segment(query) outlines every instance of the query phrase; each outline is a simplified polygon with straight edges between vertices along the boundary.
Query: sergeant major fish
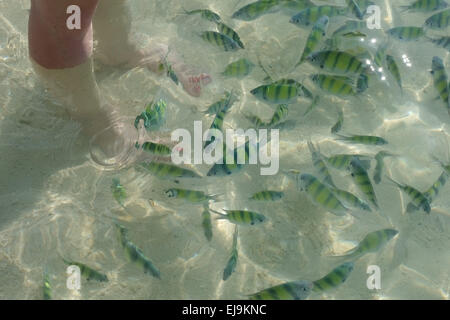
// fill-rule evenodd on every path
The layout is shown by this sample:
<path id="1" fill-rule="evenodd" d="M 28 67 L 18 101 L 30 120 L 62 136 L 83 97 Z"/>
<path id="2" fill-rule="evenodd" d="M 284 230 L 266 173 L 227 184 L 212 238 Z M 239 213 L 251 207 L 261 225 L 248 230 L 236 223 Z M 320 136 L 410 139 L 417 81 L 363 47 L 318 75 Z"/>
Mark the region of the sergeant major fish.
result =
<path id="1" fill-rule="evenodd" d="M 313 283 L 311 281 L 302 280 L 296 281 L 288 282 L 265 289 L 253 294 L 248 296 L 250 300 L 305 300 L 309 295 L 313 287 Z"/>
<path id="2" fill-rule="evenodd" d="M 231 275 L 235 270 L 237 264 L 238 256 L 238 227 L 236 224 L 233 239 L 232 249 L 231 254 L 223 273 L 223 281 L 226 281 Z"/>

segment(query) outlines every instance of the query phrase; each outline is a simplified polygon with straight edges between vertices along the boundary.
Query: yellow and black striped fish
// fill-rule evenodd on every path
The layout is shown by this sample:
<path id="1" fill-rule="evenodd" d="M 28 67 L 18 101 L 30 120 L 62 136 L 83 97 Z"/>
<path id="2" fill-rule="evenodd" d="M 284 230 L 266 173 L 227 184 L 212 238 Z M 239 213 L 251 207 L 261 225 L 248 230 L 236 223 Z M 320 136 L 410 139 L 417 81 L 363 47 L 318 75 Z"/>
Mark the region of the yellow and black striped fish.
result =
<path id="1" fill-rule="evenodd" d="M 214 31 L 205 31 L 199 35 L 206 41 L 216 46 L 225 51 L 235 51 L 239 49 L 240 48 L 238 44 L 232 39 L 225 35 Z"/>
<path id="2" fill-rule="evenodd" d="M 386 176 L 387 180 L 388 179 L 410 196 L 411 199 L 413 204 L 418 208 L 422 209 L 427 213 L 429 214 L 431 210 L 430 202 L 429 201 L 422 192 L 412 187 L 407 185 L 401 184 L 397 182 L 391 178 Z"/>
<path id="3" fill-rule="evenodd" d="M 366 235 L 362 241 L 354 248 L 350 250 L 344 255 L 338 257 L 344 258 L 348 260 L 355 260 L 368 253 L 372 253 L 378 251 L 383 247 L 392 239 L 398 234 L 398 231 L 393 229 L 383 229 L 376 231 L 372 232 Z"/>
<path id="4" fill-rule="evenodd" d="M 250 140 L 243 145 L 238 146 L 233 150 L 228 150 L 226 144 L 224 144 L 224 151 L 223 157 L 221 160 L 214 164 L 212 168 L 208 171 L 207 176 L 214 176 L 219 177 L 224 176 L 228 176 L 241 170 L 245 164 L 249 164 L 250 152 L 255 147 L 250 144 Z"/>
<path id="5" fill-rule="evenodd" d="M 245 21 L 249 21 L 254 20 L 265 14 L 272 13 L 278 11 L 277 6 L 280 0 L 261 0 L 249 4 L 241 8 L 233 13 L 232 18 Z"/>
<path id="6" fill-rule="evenodd" d="M 396 62 L 394 58 L 390 55 L 386 55 L 386 61 L 388 70 L 394 78 L 402 91 L 403 91 L 401 78 L 400 71 Z"/>
<path id="7" fill-rule="evenodd" d="M 147 273 L 156 278 L 161 279 L 160 272 L 156 266 L 147 258 L 139 247 L 138 247 L 128 239 L 128 230 L 124 227 L 116 223 L 115 223 L 119 230 L 120 243 L 121 243 L 129 260 L 139 265 L 143 268 L 144 273 Z"/>
<path id="8" fill-rule="evenodd" d="M 416 1 L 409 5 L 405 6 L 400 6 L 400 10 L 401 9 L 405 11 L 420 12 L 429 12 L 446 8 L 449 6 L 445 0 L 416 0 Z"/>
<path id="9" fill-rule="evenodd" d="M 431 72 L 433 79 L 434 86 L 438 92 L 441 99 L 450 112 L 450 89 L 448 76 L 445 69 L 442 59 L 436 56 L 434 56 L 432 60 L 432 65 Z"/>
<path id="10" fill-rule="evenodd" d="M 224 35 L 229 37 L 231 39 L 237 43 L 240 48 L 244 49 L 244 45 L 241 40 L 240 37 L 237 32 L 233 30 L 233 29 L 222 22 L 218 22 L 217 25 L 219 32 Z"/>
<path id="11" fill-rule="evenodd" d="M 236 224 L 233 238 L 232 251 L 230 257 L 227 263 L 223 273 L 223 281 L 226 281 L 231 275 L 235 270 L 237 264 L 238 256 L 238 227 Z"/>
<path id="12" fill-rule="evenodd" d="M 67 260 L 63 258 L 62 258 L 65 264 L 71 266 L 69 265 L 74 265 L 79 267 L 80 269 L 81 275 L 85 277 L 88 281 L 91 280 L 95 280 L 101 282 L 107 282 L 108 280 L 107 276 L 104 274 L 93 269 L 88 266 L 81 263 L 76 262 Z"/>
<path id="13" fill-rule="evenodd" d="M 242 77 L 246 76 L 251 73 L 255 65 L 252 62 L 245 58 L 243 58 L 229 64 L 222 73 L 222 75 L 229 77 Z"/>
<path id="14" fill-rule="evenodd" d="M 353 194 L 347 191 L 341 189 L 335 188 L 333 188 L 332 191 L 341 201 L 346 207 L 351 207 L 361 209 L 367 211 L 372 211 L 369 205 L 365 202 Z"/>
<path id="15" fill-rule="evenodd" d="M 250 200 L 265 201 L 273 201 L 280 200 L 283 196 L 284 198 L 284 192 L 269 190 L 263 190 L 265 191 L 261 191 L 254 194 L 249 198 Z"/>
<path id="16" fill-rule="evenodd" d="M 221 213 L 217 211 L 211 209 L 211 211 L 219 215 L 218 219 L 223 219 L 228 221 L 234 224 L 247 226 L 251 226 L 261 224 L 267 220 L 265 216 L 259 213 L 251 211 L 243 210 L 228 210 L 222 209 L 227 213 L 225 214 Z"/>
<path id="17" fill-rule="evenodd" d="M 293 103 L 301 93 L 300 88 L 295 84 L 273 84 L 263 85 L 251 90 L 250 93 L 259 99 L 265 102 L 272 104 L 286 104 Z"/>
<path id="18" fill-rule="evenodd" d="M 319 181 L 317 178 L 309 174 L 302 174 L 298 176 L 297 184 L 299 189 L 306 192 L 312 201 L 314 203 L 322 207 L 329 212 L 339 216 L 342 216 L 346 214 L 348 210 L 339 200 L 330 189 L 332 188 L 328 186 Z"/>
<path id="19" fill-rule="evenodd" d="M 299 281 L 287 282 L 276 286 L 265 289 L 253 294 L 248 296 L 250 300 L 305 300 L 309 295 L 313 287 L 313 283 L 311 281 L 301 280 Z"/>
<path id="20" fill-rule="evenodd" d="M 447 28 L 450 24 L 450 9 L 446 9 L 446 10 L 441 11 L 433 15 L 426 20 L 424 25 L 429 28 L 432 29 L 443 29 Z"/>
<path id="21" fill-rule="evenodd" d="M 445 49 L 450 52 L 450 36 L 441 36 L 443 37 L 435 38 L 426 38 L 430 41 L 437 46 L 439 46 Z"/>
<path id="22" fill-rule="evenodd" d="M 279 105 L 278 105 L 271 119 L 268 124 L 269 127 L 272 127 L 282 122 L 287 118 L 289 110 L 287 105 L 285 104 L 281 104 Z"/>
<path id="23" fill-rule="evenodd" d="M 144 126 L 147 131 L 151 131 L 158 130 L 159 127 L 164 124 L 167 106 L 167 102 L 163 99 L 159 99 L 156 103 L 150 102 L 146 107 L 145 111 L 140 114 L 140 115 L 136 117 L 134 124 L 135 128 L 139 128 L 138 127 L 140 120 L 144 120 Z"/>
<path id="24" fill-rule="evenodd" d="M 172 178 L 176 177 L 193 178 L 201 178 L 201 176 L 195 172 L 188 169 L 183 168 L 170 164 L 156 162 L 152 161 L 154 162 L 142 163 L 142 167 L 144 168 L 156 176 L 160 178 Z"/>
<path id="25" fill-rule="evenodd" d="M 425 31 L 422 27 L 408 26 L 404 26 L 400 27 L 395 27 L 388 30 L 387 31 L 387 32 L 390 36 L 399 40 L 406 41 L 413 41 L 417 40 L 425 35 Z"/>
<path id="26" fill-rule="evenodd" d="M 165 145 L 151 142 L 144 142 L 142 145 L 142 149 L 145 150 L 145 151 L 155 155 L 164 156 L 170 155 L 172 153 L 172 149 L 169 147 Z"/>
<path id="27" fill-rule="evenodd" d="M 209 115 L 216 114 L 221 110 L 223 110 L 228 111 L 231 107 L 235 101 L 235 97 L 232 92 L 225 92 L 225 96 L 223 98 L 216 102 L 210 105 L 204 113 L 209 114 Z"/>
<path id="28" fill-rule="evenodd" d="M 388 141 L 383 138 L 376 136 L 356 135 L 346 136 L 339 134 L 335 134 L 340 137 L 335 140 L 340 140 L 348 142 L 357 144 L 374 145 L 383 145 L 388 144 Z"/>
<path id="29" fill-rule="evenodd" d="M 365 194 L 367 198 L 377 209 L 379 208 L 377 198 L 373 186 L 371 182 L 367 171 L 358 159 L 351 159 L 349 169 L 357 187 Z"/>
<path id="30" fill-rule="evenodd" d="M 220 16 L 216 13 L 208 9 L 197 9 L 189 11 L 188 11 L 185 9 L 184 8 L 185 14 L 190 15 L 200 13 L 200 14 L 202 18 L 212 22 L 220 22 L 221 20 Z"/>
<path id="31" fill-rule="evenodd" d="M 304 62 L 309 55 L 314 51 L 322 39 L 326 34 L 328 28 L 329 22 L 329 16 L 323 16 L 318 20 L 316 21 L 307 39 L 303 52 L 299 61 L 296 65 L 297 66 Z"/>
<path id="32" fill-rule="evenodd" d="M 330 186 L 335 187 L 335 185 L 332 179 L 332 177 L 324 161 L 319 149 L 316 149 L 312 142 L 308 140 L 307 143 L 309 150 L 311 154 L 313 164 L 322 182 L 323 182 Z"/>
<path id="33" fill-rule="evenodd" d="M 343 51 L 329 50 L 324 50 L 313 53 L 306 58 L 312 65 L 317 66 L 326 71 L 334 73 L 345 74 L 360 74 L 366 69 L 363 64 L 358 58 L 351 54 Z"/>
<path id="34" fill-rule="evenodd" d="M 336 169 L 341 170 L 347 170 L 350 165 L 350 162 L 354 159 L 355 159 L 359 160 L 365 170 L 369 170 L 370 168 L 370 158 L 369 160 L 367 156 L 360 155 L 346 154 L 340 154 L 328 157 L 324 157 L 324 159 L 328 165 Z"/>
<path id="35" fill-rule="evenodd" d="M 353 81 L 352 79 L 344 76 L 340 76 L 321 74 L 314 74 L 310 76 L 312 81 L 324 91 L 338 96 L 351 96 L 356 95 L 354 88 L 351 84 Z"/>
<path id="36" fill-rule="evenodd" d="M 326 5 L 321 6 L 316 6 L 307 8 L 301 11 L 297 15 L 292 16 L 289 22 L 297 26 L 303 27 L 308 26 L 313 24 L 323 16 L 327 16 L 331 18 L 332 17 L 340 15 L 346 15 L 349 10 L 345 7 L 332 6 Z"/>
<path id="37" fill-rule="evenodd" d="M 201 191 L 185 189 L 175 188 L 171 188 L 166 191 L 165 194 L 170 198 L 184 199 L 190 202 L 194 203 L 198 203 L 216 199 L 219 195 L 208 195 Z"/>
<path id="38" fill-rule="evenodd" d="M 354 262 L 347 262 L 334 269 L 328 274 L 322 278 L 313 282 L 313 286 L 312 291 L 317 292 L 321 292 L 336 288 L 346 281 L 349 276 L 354 268 Z"/>

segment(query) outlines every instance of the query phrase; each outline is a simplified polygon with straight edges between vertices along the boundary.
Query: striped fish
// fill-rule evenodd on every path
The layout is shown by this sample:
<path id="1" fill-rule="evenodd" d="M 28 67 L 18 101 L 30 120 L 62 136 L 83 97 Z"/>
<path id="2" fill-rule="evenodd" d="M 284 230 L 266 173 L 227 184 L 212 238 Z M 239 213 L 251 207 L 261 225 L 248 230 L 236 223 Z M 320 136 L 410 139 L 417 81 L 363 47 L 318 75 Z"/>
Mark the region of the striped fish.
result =
<path id="1" fill-rule="evenodd" d="M 289 110 L 288 111 L 288 106 L 285 104 L 281 104 L 279 105 L 278 105 L 270 121 L 269 120 L 268 126 L 271 127 L 281 123 L 282 122 L 287 118 Z"/>
<path id="2" fill-rule="evenodd" d="M 335 134 L 335 133 L 339 132 L 342 128 L 344 121 L 344 116 L 343 112 L 342 107 L 338 107 L 338 118 L 337 122 L 333 126 L 331 129 L 331 133 Z"/>
<path id="3" fill-rule="evenodd" d="M 431 72 L 433 79 L 434 86 L 438 92 L 441 99 L 449 110 L 450 113 L 450 89 L 448 80 L 448 76 L 445 69 L 442 59 L 436 56 L 434 56 L 432 60 L 432 65 Z"/>
<path id="4" fill-rule="evenodd" d="M 322 74 L 314 74 L 310 76 L 312 81 L 324 91 L 338 96 L 350 96 L 357 95 L 352 85 L 348 84 L 353 82 L 353 79 L 343 76 L 337 76 Z"/>
<path id="5" fill-rule="evenodd" d="M 426 38 L 430 41 L 437 46 L 439 46 L 445 49 L 450 52 L 450 36 L 442 36 L 444 37 L 434 38 Z"/>
<path id="6" fill-rule="evenodd" d="M 340 15 L 346 15 L 349 10 L 345 7 L 332 6 L 326 5 L 321 6 L 316 6 L 307 8 L 301 11 L 297 14 L 291 17 L 289 22 L 297 26 L 302 27 L 308 26 L 313 24 L 317 22 L 319 18 L 323 16 L 334 17 Z"/>
<path id="7" fill-rule="evenodd" d="M 430 214 L 431 208 L 430 203 L 423 193 L 412 187 L 407 185 L 401 184 L 389 177 L 386 177 L 393 183 L 407 194 L 409 195 L 412 200 L 412 203 L 418 208 L 423 209 L 426 213 Z"/>
<path id="8" fill-rule="evenodd" d="M 409 5 L 405 6 L 400 6 L 400 9 L 407 11 L 428 12 L 443 9 L 448 7 L 447 1 L 443 0 L 416 0 L 416 1 Z"/>
<path id="9" fill-rule="evenodd" d="M 383 43 L 382 45 L 381 43 L 377 50 L 374 59 L 374 61 L 379 68 L 383 68 L 385 59 L 386 59 L 386 51 L 388 47 L 388 43 Z"/>
<path id="10" fill-rule="evenodd" d="M 370 161 L 367 156 L 360 155 L 344 154 L 339 154 L 332 156 L 328 157 L 324 157 L 325 162 L 330 166 L 336 169 L 341 170 L 347 170 L 352 160 L 355 159 L 359 160 L 361 164 L 365 170 L 369 170 L 370 168 Z"/>
<path id="11" fill-rule="evenodd" d="M 313 202 L 317 205 L 322 207 L 329 212 L 339 216 L 342 216 L 346 214 L 348 209 L 344 206 L 334 194 L 329 186 L 322 183 L 315 177 L 309 174 L 302 174 L 298 176 L 297 185 L 301 191 L 305 191 Z"/>
<path id="12" fill-rule="evenodd" d="M 387 31 L 387 32 L 390 36 L 399 40 L 406 41 L 413 41 L 417 40 L 425 35 L 425 31 L 422 27 L 408 26 L 404 26 L 400 27 L 395 27 L 388 30 Z"/>
<path id="13" fill-rule="evenodd" d="M 222 109 L 217 112 L 217 113 L 210 127 L 210 130 L 218 130 L 222 133 L 224 119 L 226 115 L 228 110 Z M 209 145 L 215 141 L 216 137 L 211 133 L 210 133 L 207 138 L 204 144 L 203 148 L 206 149 Z"/>
<path id="14" fill-rule="evenodd" d="M 402 83 L 400 72 L 400 71 L 396 62 L 394 58 L 390 55 L 386 55 L 386 59 L 387 67 L 388 70 L 394 78 L 399 86 L 402 92 L 403 92 Z"/>
<path id="15" fill-rule="evenodd" d="M 340 134 L 335 134 L 339 136 L 340 137 L 335 140 L 342 140 L 348 142 L 357 144 L 374 145 L 383 145 L 388 144 L 388 141 L 383 138 L 375 136 L 355 135 L 348 136 L 344 136 Z"/>
<path id="16" fill-rule="evenodd" d="M 183 168 L 170 164 L 155 162 L 154 161 L 147 163 L 143 162 L 141 166 L 156 176 L 160 178 L 173 178 L 177 177 L 190 178 L 201 178 L 201 176 L 195 172 L 188 169 Z"/>
<path id="17" fill-rule="evenodd" d="M 357 79 L 356 88 L 357 93 L 362 93 L 368 89 L 369 85 L 369 76 L 365 73 L 367 72 L 362 72 L 358 77 Z"/>
<path id="18" fill-rule="evenodd" d="M 328 274 L 322 278 L 313 282 L 313 287 L 312 291 L 317 292 L 321 292 L 329 290 L 337 287 L 346 281 L 349 276 L 354 268 L 354 264 L 351 262 L 347 262 L 334 269 Z"/>
<path id="19" fill-rule="evenodd" d="M 361 9 L 357 3 L 353 0 L 346 0 L 347 5 L 349 9 L 359 20 L 363 20 L 363 17 L 364 15 Z"/>
<path id="20" fill-rule="evenodd" d="M 384 166 L 384 158 L 388 156 L 394 156 L 390 153 L 385 151 L 381 151 L 377 153 L 375 157 L 376 162 L 376 166 L 374 170 L 374 174 L 373 179 L 376 184 L 380 184 Z"/>
<path id="21" fill-rule="evenodd" d="M 248 296 L 250 300 L 305 300 L 309 295 L 313 287 L 313 283 L 309 281 L 301 280 L 299 281 L 287 282 L 276 286 L 265 289 L 253 294 Z"/>
<path id="22" fill-rule="evenodd" d="M 218 162 L 208 171 L 207 176 L 214 176 L 219 177 L 224 176 L 228 176 L 239 171 L 243 168 L 244 164 L 248 164 L 250 155 L 250 152 L 253 147 L 250 143 L 250 141 L 246 141 L 245 145 L 241 145 L 237 147 L 232 151 L 226 149 L 226 145 L 224 143 L 224 154 L 222 159 Z"/>
<path id="23" fill-rule="evenodd" d="M 273 82 L 270 84 L 277 85 L 295 85 L 300 91 L 300 96 L 302 96 L 309 99 L 313 99 L 313 95 L 310 90 L 309 90 L 301 83 L 293 79 L 284 78 Z"/>
<path id="24" fill-rule="evenodd" d="M 244 45 L 241 40 L 237 32 L 236 33 L 233 29 L 221 22 L 220 21 L 217 25 L 219 32 L 224 35 L 229 37 L 231 39 L 237 43 L 240 48 L 244 49 Z"/>
<path id="25" fill-rule="evenodd" d="M 232 14 L 232 18 L 245 21 L 249 21 L 254 20 L 265 14 L 272 13 L 278 11 L 277 4 L 278 6 L 278 0 L 261 0 L 249 4 L 241 8 Z"/>
<path id="26" fill-rule="evenodd" d="M 296 65 L 297 66 L 304 62 L 309 55 L 314 51 L 322 39 L 326 34 L 328 28 L 329 22 L 329 16 L 321 16 L 315 23 L 307 39 L 303 52 L 299 61 Z"/>
<path id="27" fill-rule="evenodd" d="M 280 200 L 283 196 L 284 198 L 284 192 L 275 191 L 269 190 L 263 190 L 265 191 L 261 191 L 254 194 L 249 198 L 250 200 L 265 201 L 273 201 Z"/>
<path id="28" fill-rule="evenodd" d="M 424 196 L 428 199 L 430 203 L 438 196 L 440 190 L 446 183 L 446 182 L 450 176 L 450 165 L 447 165 L 441 164 L 444 169 L 444 170 L 437 180 L 424 194 Z"/>
<path id="29" fill-rule="evenodd" d="M 350 250 L 342 256 L 338 256 L 349 260 L 355 260 L 368 253 L 373 253 L 378 251 L 388 243 L 392 239 L 398 234 L 398 231 L 393 229 L 385 229 L 381 230 L 375 231 L 366 235 L 362 241 L 354 248 Z"/>
<path id="30" fill-rule="evenodd" d="M 43 299 L 46 300 L 51 300 L 52 298 L 52 288 L 51 286 L 49 274 L 48 275 L 47 269 L 45 269 L 43 275 Z"/>
<path id="31" fill-rule="evenodd" d="M 232 106 L 235 101 L 235 98 L 233 94 L 229 92 L 225 92 L 225 97 L 214 103 L 210 105 L 204 113 L 209 114 L 209 115 L 216 114 L 221 110 L 223 110 L 228 111 Z"/>
<path id="32" fill-rule="evenodd" d="M 341 35 L 357 30 L 366 29 L 367 27 L 367 23 L 366 21 L 352 20 L 347 20 L 346 23 L 334 31 L 331 37 L 332 38 L 334 38 L 340 35 Z"/>
<path id="33" fill-rule="evenodd" d="M 238 256 L 238 228 L 236 224 L 233 238 L 232 251 L 229 259 L 223 273 L 223 281 L 226 281 L 231 275 L 235 270 L 237 264 Z"/>
<path id="34" fill-rule="evenodd" d="M 443 29 L 447 28 L 450 24 L 450 9 L 448 9 L 439 12 L 435 14 L 428 18 L 425 22 L 425 26 L 431 29 Z"/>
<path id="35" fill-rule="evenodd" d="M 104 274 L 93 269 L 88 266 L 81 263 L 76 262 L 67 260 L 63 258 L 62 258 L 65 264 L 70 266 L 73 265 L 78 266 L 80 269 L 81 275 L 85 277 L 88 281 L 91 280 L 95 280 L 101 282 L 107 282 L 108 280 L 107 276 Z"/>
<path id="36" fill-rule="evenodd" d="M 170 198 L 184 199 L 190 202 L 194 203 L 198 203 L 216 199 L 219 195 L 208 195 L 201 191 L 192 190 L 186 189 L 175 188 L 171 188 L 166 191 L 165 194 Z"/>
<path id="37" fill-rule="evenodd" d="M 172 149 L 169 147 L 165 145 L 151 142 L 144 142 L 142 145 L 142 149 L 145 150 L 145 151 L 155 155 L 164 156 L 170 155 L 172 153 Z"/>
<path id="38" fill-rule="evenodd" d="M 253 69 L 255 65 L 247 59 L 243 58 L 229 64 L 222 73 L 222 75 L 230 77 L 243 77 L 248 75 Z"/>
<path id="39" fill-rule="evenodd" d="M 238 44 L 232 39 L 227 36 L 217 32 L 213 31 L 204 31 L 204 32 L 200 34 L 201 38 L 210 43 L 225 51 L 235 51 L 239 49 L 240 48 Z"/>
<path id="40" fill-rule="evenodd" d="M 139 265 L 143 268 L 145 274 L 147 273 L 156 278 L 161 279 L 160 272 L 156 266 L 150 261 L 150 259 L 146 257 L 140 248 L 138 247 L 128 239 L 128 230 L 120 224 L 115 223 L 119 230 L 119 238 L 122 245 L 129 260 Z"/>
<path id="41" fill-rule="evenodd" d="M 124 201 L 125 201 L 127 197 L 125 189 L 121 184 L 119 179 L 117 178 L 113 178 L 112 181 L 111 190 L 116 201 L 122 206 L 124 206 Z"/>
<path id="42" fill-rule="evenodd" d="M 332 191 L 341 201 L 346 207 L 351 207 L 361 209 L 367 211 L 372 211 L 369 205 L 365 202 L 353 194 L 347 191 L 336 188 L 333 188 Z"/>
<path id="43" fill-rule="evenodd" d="M 312 157 L 312 161 L 315 168 L 322 182 L 323 182 L 330 186 L 335 187 L 335 185 L 332 179 L 332 177 L 319 150 L 315 148 L 311 141 L 307 140 L 307 144 Z"/>
<path id="44" fill-rule="evenodd" d="M 377 209 L 379 208 L 376 195 L 368 174 L 366 169 L 362 166 L 361 162 L 357 159 L 353 159 L 350 163 L 349 169 L 357 187 L 365 194 L 367 198 Z"/>
<path id="45" fill-rule="evenodd" d="M 211 215 L 209 210 L 208 207 L 205 206 L 203 211 L 202 214 L 202 226 L 204 233 L 205 236 L 208 241 L 211 241 L 213 234 L 212 228 Z"/>
<path id="46" fill-rule="evenodd" d="M 138 128 L 138 123 L 139 125 L 140 120 L 143 120 L 145 129 L 148 131 L 158 130 L 159 127 L 164 124 L 167 106 L 167 102 L 160 98 L 156 103 L 150 102 L 146 107 L 145 111 L 140 114 L 140 115 L 136 117 L 134 124 L 135 128 Z"/>
<path id="47" fill-rule="evenodd" d="M 251 122 L 255 127 L 255 129 L 263 128 L 267 128 L 269 127 L 269 123 L 264 121 L 260 118 L 258 116 L 252 115 L 244 114 L 245 118 Z"/>
<path id="48" fill-rule="evenodd" d="M 222 209 L 227 213 L 225 214 L 221 213 L 217 211 L 211 209 L 209 210 L 219 215 L 217 219 L 222 220 L 227 220 L 231 223 L 239 225 L 250 226 L 258 225 L 266 221 L 266 217 L 259 213 L 251 211 L 243 210 L 228 210 Z"/>
<path id="49" fill-rule="evenodd" d="M 431 206 L 431 203 L 438 195 L 440 191 L 445 185 L 447 181 L 450 177 L 450 165 L 444 166 L 446 165 L 442 165 L 444 169 L 444 170 L 439 177 L 428 190 L 423 193 L 424 195 L 428 200 Z M 418 210 L 419 208 L 411 201 L 407 206 L 407 212 L 412 212 Z"/>
<path id="50" fill-rule="evenodd" d="M 197 9 L 189 11 L 188 11 L 184 9 L 186 15 L 191 15 L 199 13 L 201 13 L 200 14 L 202 18 L 212 22 L 216 22 L 217 23 L 221 21 L 221 20 L 220 16 L 216 13 L 208 9 Z"/>
<path id="51" fill-rule="evenodd" d="M 266 85 L 262 85 L 256 88 L 251 90 L 250 93 L 259 99 L 265 102 L 272 104 L 286 104 L 293 103 L 301 93 L 300 89 L 297 85 L 293 84 L 270 84 Z"/>
<path id="52" fill-rule="evenodd" d="M 324 50 L 313 53 L 306 58 L 312 65 L 317 66 L 326 71 L 334 73 L 345 74 L 359 74 L 365 70 L 365 68 L 361 62 L 353 55 L 349 53 L 343 51 L 329 50 Z"/>

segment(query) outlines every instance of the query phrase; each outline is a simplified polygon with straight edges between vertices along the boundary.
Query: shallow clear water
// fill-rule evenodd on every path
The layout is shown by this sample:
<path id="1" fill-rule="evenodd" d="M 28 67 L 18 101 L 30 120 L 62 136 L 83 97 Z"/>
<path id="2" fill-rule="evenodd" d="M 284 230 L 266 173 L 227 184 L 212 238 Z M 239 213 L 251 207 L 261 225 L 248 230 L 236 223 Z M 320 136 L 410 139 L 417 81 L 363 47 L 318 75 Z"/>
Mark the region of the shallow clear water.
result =
<path id="1" fill-rule="evenodd" d="M 79 133 L 79 125 L 70 120 L 63 107 L 48 94 L 34 73 L 28 58 L 27 35 L 28 1 L 0 1 L 0 299 L 42 299 L 43 269 L 48 271 L 55 299 L 243 299 L 246 295 L 283 282 L 301 279 L 317 280 L 338 265 L 329 255 L 341 254 L 355 245 L 369 232 L 390 227 L 398 230 L 400 234 L 379 252 L 368 254 L 358 260 L 348 280 L 338 288 L 322 294 L 310 294 L 311 299 L 448 299 L 450 287 L 450 213 L 449 184 L 432 203 L 432 214 L 406 213 L 407 196 L 385 180 L 375 187 L 380 206 L 380 211 L 337 217 L 312 204 L 283 171 L 293 169 L 315 174 L 306 142 L 309 138 L 327 155 L 355 152 L 372 155 L 383 149 L 399 155 L 385 160 L 387 174 L 424 192 L 443 172 L 433 157 L 449 163 L 449 116 L 442 102 L 434 99 L 436 94 L 429 71 L 433 55 L 441 57 L 449 72 L 449 52 L 421 40 L 414 42 L 392 41 L 390 53 L 400 61 L 404 55 L 411 65 L 400 63 L 404 92 L 402 97 L 395 81 L 388 75 L 388 81 L 375 81 L 363 95 L 345 99 L 322 93 L 321 103 L 306 117 L 301 117 L 310 102 L 302 98 L 290 107 L 290 118 L 296 120 L 295 125 L 280 131 L 280 172 L 275 176 L 259 176 L 259 167 L 253 166 L 232 177 L 173 180 L 161 180 L 132 165 L 114 172 L 102 170 L 90 160 L 88 142 Z M 255 99 L 248 91 L 260 85 L 266 75 L 259 67 L 242 80 L 222 78 L 219 74 L 228 63 L 244 56 L 256 63 L 259 57 L 274 79 L 290 77 L 302 81 L 316 69 L 306 63 L 291 73 L 309 32 L 288 23 L 290 15 L 282 13 L 269 14 L 250 22 L 231 20 L 230 15 L 248 1 L 191 1 L 186 9 L 209 8 L 220 14 L 240 35 L 247 48 L 234 53 L 221 52 L 196 36 L 203 30 L 212 30 L 212 24 L 196 16 L 181 15 L 181 1 L 150 1 L 132 0 L 133 27 L 136 32 L 160 38 L 183 55 L 185 61 L 211 74 L 214 79 L 199 98 L 191 97 L 169 79 L 140 68 L 125 71 L 98 65 L 96 75 L 103 94 L 120 108 L 123 117 L 134 117 L 157 95 L 168 101 L 167 121 L 162 130 L 167 133 L 177 128 L 185 128 L 192 132 L 194 120 L 203 120 L 205 130 L 213 120 L 202 113 L 208 105 L 221 98 L 225 90 L 239 91 L 239 100 L 225 119 L 226 128 L 247 128 L 251 125 L 241 114 L 254 113 L 265 119 L 270 118 L 274 108 Z M 211 205 L 214 209 L 229 208 L 255 210 L 269 217 L 263 225 L 239 229 L 239 260 L 234 274 L 224 283 L 222 274 L 231 250 L 234 225 L 224 220 L 213 220 L 213 240 L 207 242 L 201 224 L 202 206 L 167 198 L 163 191 L 176 186 L 224 194 L 223 201 Z M 127 260 L 119 242 L 111 217 L 119 220 L 129 231 L 129 236 L 160 269 L 162 280 L 152 278 Z M 82 280 L 82 288 L 77 293 L 66 288 L 66 267 L 59 255 L 90 265 L 107 274 L 109 283 Z M 336 104 L 343 106 L 345 118 L 343 133 L 379 135 L 390 143 L 383 147 L 352 145 L 336 140 L 329 130 L 337 120 Z M 420 25 L 428 15 L 417 13 L 402 14 L 387 1 L 376 1 L 382 7 L 382 29 L 405 25 Z M 259 204 L 246 200 L 252 194 L 265 188 L 285 191 L 283 201 Z M 113 177 L 119 177 L 128 194 L 124 209 L 112 197 L 110 186 Z M 381 270 L 381 290 L 369 290 L 366 285 L 368 265 L 379 265 Z M 348 173 L 332 170 L 333 177 L 341 188 L 358 193 Z M 376 39 L 375 47 L 386 37 L 381 31 L 369 32 L 367 39 Z M 333 19 L 329 30 L 337 29 L 345 18 Z M 209 165 L 197 165 L 196 170 L 206 175 Z M 315 87 L 305 79 L 309 89 Z"/>

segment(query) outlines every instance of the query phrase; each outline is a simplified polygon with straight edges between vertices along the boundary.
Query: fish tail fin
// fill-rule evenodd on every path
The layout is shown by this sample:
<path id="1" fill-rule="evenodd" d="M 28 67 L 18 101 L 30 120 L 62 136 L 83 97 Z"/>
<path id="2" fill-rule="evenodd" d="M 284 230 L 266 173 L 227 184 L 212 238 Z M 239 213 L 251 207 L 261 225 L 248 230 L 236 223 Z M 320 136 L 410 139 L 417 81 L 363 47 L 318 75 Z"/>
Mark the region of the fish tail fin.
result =
<path id="1" fill-rule="evenodd" d="M 385 174 L 385 178 L 392 183 L 397 187 L 401 187 L 400 188 L 404 186 L 398 182 L 394 180 L 390 177 L 386 175 Z"/>
<path id="2" fill-rule="evenodd" d="M 228 219 L 226 214 L 224 214 L 213 209 L 209 208 L 209 211 L 219 215 L 220 216 L 216 217 L 216 220 L 219 220 Z"/>
<path id="3" fill-rule="evenodd" d="M 225 194 L 221 193 L 219 194 L 215 194 L 209 195 L 209 200 L 213 201 L 214 202 L 218 201 L 220 197 L 224 195 Z"/>

